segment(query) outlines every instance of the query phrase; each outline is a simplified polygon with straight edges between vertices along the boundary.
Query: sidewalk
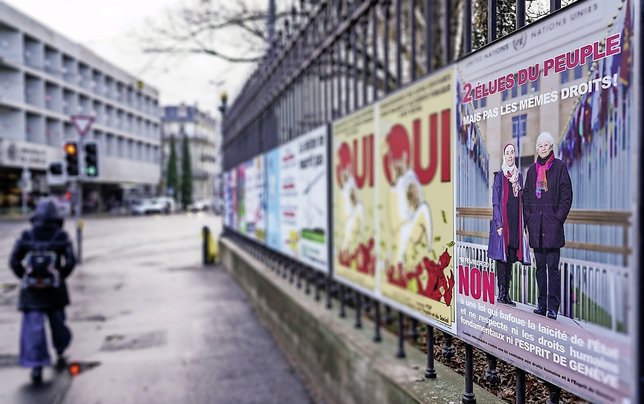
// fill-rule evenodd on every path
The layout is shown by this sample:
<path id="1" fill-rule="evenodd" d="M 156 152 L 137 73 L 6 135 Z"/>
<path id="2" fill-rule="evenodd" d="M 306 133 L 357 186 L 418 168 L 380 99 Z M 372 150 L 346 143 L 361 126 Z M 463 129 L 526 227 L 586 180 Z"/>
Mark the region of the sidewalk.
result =
<path id="1" fill-rule="evenodd" d="M 260 325 L 243 292 L 225 271 L 219 268 L 203 269 L 199 262 L 199 232 L 204 218 L 177 216 L 165 221 L 146 218 L 139 220 L 93 221 L 85 245 L 87 258 L 70 279 L 72 305 L 67 312 L 74 339 L 68 355 L 73 360 L 100 362 L 100 365 L 73 378 L 65 374 L 55 374 L 48 368 L 44 374 L 45 384 L 35 389 L 31 384 L 28 370 L 16 366 L 20 314 L 15 311 L 16 289 L 0 293 L 0 403 L 7 403 L 194 403 L 306 403 L 313 402 L 303 384 L 265 329 Z M 147 227 L 143 233 L 132 230 L 142 226 Z"/>

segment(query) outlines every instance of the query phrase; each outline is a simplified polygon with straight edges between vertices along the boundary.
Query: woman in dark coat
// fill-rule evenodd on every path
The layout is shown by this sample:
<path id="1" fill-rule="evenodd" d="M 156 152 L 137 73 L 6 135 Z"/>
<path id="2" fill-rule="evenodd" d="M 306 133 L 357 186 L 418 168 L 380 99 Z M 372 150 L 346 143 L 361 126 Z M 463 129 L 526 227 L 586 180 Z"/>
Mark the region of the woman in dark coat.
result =
<path id="1" fill-rule="evenodd" d="M 538 156 L 537 160 L 529 169 L 527 173 L 524 194 L 523 206 L 524 214 L 529 234 L 529 244 L 534 250 L 537 269 L 536 274 L 538 290 L 538 307 L 533 311 L 537 314 L 544 315 L 556 320 L 560 302 L 561 287 L 559 266 L 560 250 L 565 244 L 564 224 L 571 208 L 573 196 L 571 180 L 566 166 L 564 162 L 554 157 L 553 145 L 554 141 L 551 133 L 543 132 L 538 138 L 536 143 Z"/>
<path id="2" fill-rule="evenodd" d="M 71 332 L 65 324 L 65 316 L 64 307 L 69 304 L 69 297 L 65 281 L 75 266 L 75 258 L 71 241 L 63 228 L 63 219 L 59 216 L 54 201 L 44 200 L 37 205 L 36 211 L 31 220 L 33 226 L 31 230 L 24 231 L 13 248 L 10 259 L 10 266 L 17 277 L 21 279 L 21 286 L 18 309 L 23 312 L 20 340 L 20 366 L 32 368 L 31 379 L 38 384 L 42 379 L 42 367 L 50 365 L 51 361 L 47 345 L 45 329 L 45 317 L 49 319 L 54 348 L 58 355 L 57 367 L 62 369 L 65 365 L 64 352 L 71 341 Z M 46 256 L 51 258 L 44 264 L 47 269 L 46 276 L 41 276 L 38 266 L 47 260 Z"/>
<path id="3" fill-rule="evenodd" d="M 526 265 L 530 265 L 529 247 L 523 231 L 524 227 L 522 213 L 522 188 L 523 178 L 515 163 L 516 156 L 514 144 L 506 144 L 503 150 L 503 161 L 501 170 L 495 173 L 492 198 L 493 206 L 493 218 L 491 222 L 488 243 L 488 257 L 496 260 L 496 274 L 498 286 L 498 293 L 497 302 L 515 306 L 509 295 L 509 291 L 512 275 L 512 264 L 518 261 Z"/>

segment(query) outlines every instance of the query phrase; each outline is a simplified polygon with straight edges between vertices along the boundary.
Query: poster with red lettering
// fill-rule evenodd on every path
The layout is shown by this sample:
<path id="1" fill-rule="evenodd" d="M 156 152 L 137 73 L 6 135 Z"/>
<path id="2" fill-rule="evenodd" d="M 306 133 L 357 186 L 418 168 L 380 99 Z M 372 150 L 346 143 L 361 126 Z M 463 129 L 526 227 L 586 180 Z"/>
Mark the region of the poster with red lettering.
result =
<path id="1" fill-rule="evenodd" d="M 579 396 L 593 402 L 631 402 L 635 387 L 636 327 L 634 313 L 637 279 L 636 202 L 639 196 L 637 167 L 638 133 L 636 122 L 638 108 L 636 50 L 641 2 L 631 0 L 609 1 L 592 0 L 576 3 L 478 51 L 457 63 L 456 138 L 456 243 L 454 256 L 458 337 Z"/>
<path id="2" fill-rule="evenodd" d="M 455 283 L 453 259 L 454 231 L 454 210 L 453 145 L 454 78 L 453 69 L 449 68 L 433 74 L 425 79 L 392 94 L 378 103 L 378 120 L 376 163 L 377 181 L 378 279 L 379 291 L 385 302 L 410 315 L 452 333 L 456 333 L 454 291 Z"/>
<path id="3" fill-rule="evenodd" d="M 370 106 L 333 123 L 332 127 L 333 225 L 333 244 L 334 278 L 362 292 L 373 296 L 375 289 L 375 270 L 376 266 L 375 243 L 375 184 L 374 161 L 374 106 Z"/>

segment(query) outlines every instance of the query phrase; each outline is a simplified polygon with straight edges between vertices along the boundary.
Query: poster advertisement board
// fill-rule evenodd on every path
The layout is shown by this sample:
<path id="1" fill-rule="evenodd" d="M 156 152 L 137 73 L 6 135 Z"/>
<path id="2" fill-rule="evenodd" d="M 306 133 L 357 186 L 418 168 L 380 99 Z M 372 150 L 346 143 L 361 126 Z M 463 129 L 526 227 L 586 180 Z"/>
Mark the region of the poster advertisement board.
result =
<path id="1" fill-rule="evenodd" d="M 243 162 L 244 190 L 245 205 L 243 220 L 242 233 L 260 242 L 264 242 L 266 237 L 266 205 L 264 180 L 265 176 L 264 164 L 264 155 L 259 155 L 244 163 Z"/>
<path id="2" fill-rule="evenodd" d="M 373 296 L 376 287 L 375 278 L 376 261 L 375 246 L 375 206 L 374 135 L 375 131 L 374 106 L 369 106 L 333 123 L 332 134 L 333 238 L 334 279 Z"/>
<path id="3" fill-rule="evenodd" d="M 381 296 L 389 303 L 401 310 L 455 334 L 454 269 L 454 176 L 452 164 L 454 79 L 453 68 L 448 68 L 397 92 L 379 102 L 378 126 L 376 146 L 378 241 L 379 284 Z"/>
<path id="4" fill-rule="evenodd" d="M 638 109 L 636 47 L 639 27 L 640 1 L 591 1 L 576 3 L 469 56 L 457 64 L 456 171 L 457 244 L 455 253 L 458 337 L 494 355 L 592 402 L 630 403 L 635 391 L 636 323 L 635 317 L 637 256 L 636 202 L 639 198 L 637 162 L 638 139 L 636 122 Z"/>
<path id="5" fill-rule="evenodd" d="M 232 229 L 237 229 L 236 220 L 236 215 L 237 211 L 236 202 L 236 169 L 233 169 L 226 172 L 224 176 L 224 213 L 224 222 L 226 226 Z"/>
<path id="6" fill-rule="evenodd" d="M 276 148 L 266 153 L 265 157 L 266 167 L 266 176 L 265 185 L 267 226 L 266 235 L 266 244 L 274 250 L 282 252 L 282 242 L 280 234 L 281 206 L 281 200 L 280 149 Z"/>
<path id="7" fill-rule="evenodd" d="M 327 220 L 328 216 L 327 201 L 328 196 L 326 184 L 327 172 L 326 144 L 327 140 L 327 126 L 322 126 L 302 136 L 271 151 L 266 154 L 267 175 L 266 184 L 268 223 L 268 246 L 320 271 L 328 271 L 328 260 L 327 255 L 328 237 Z"/>

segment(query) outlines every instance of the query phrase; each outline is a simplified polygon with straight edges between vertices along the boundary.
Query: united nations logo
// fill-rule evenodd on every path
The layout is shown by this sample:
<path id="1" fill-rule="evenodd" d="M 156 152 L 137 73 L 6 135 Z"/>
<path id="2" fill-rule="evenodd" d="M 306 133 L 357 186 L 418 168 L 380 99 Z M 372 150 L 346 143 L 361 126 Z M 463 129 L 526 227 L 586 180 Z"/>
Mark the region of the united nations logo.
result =
<path id="1" fill-rule="evenodd" d="M 513 40 L 513 44 L 515 51 L 518 51 L 525 47 L 528 37 L 527 32 L 524 31 L 524 32 L 520 34 Z"/>

